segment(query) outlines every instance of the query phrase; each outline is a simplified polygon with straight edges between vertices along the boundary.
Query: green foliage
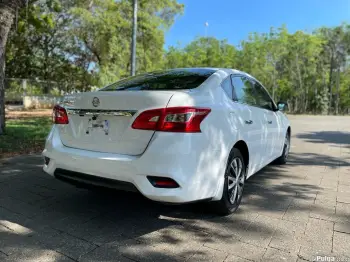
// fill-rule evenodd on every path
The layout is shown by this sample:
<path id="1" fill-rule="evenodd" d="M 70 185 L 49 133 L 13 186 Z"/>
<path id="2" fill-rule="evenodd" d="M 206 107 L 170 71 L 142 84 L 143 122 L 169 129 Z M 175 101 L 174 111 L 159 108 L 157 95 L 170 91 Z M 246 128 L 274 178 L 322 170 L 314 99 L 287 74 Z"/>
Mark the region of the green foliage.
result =
<path id="1" fill-rule="evenodd" d="M 236 55 L 237 52 L 235 47 L 228 44 L 226 40 L 222 41 L 218 40 L 214 38 L 198 38 L 183 49 L 172 47 L 171 46 L 165 55 L 165 68 L 184 67 L 202 67 L 206 66 L 219 67 L 226 67 L 230 68 L 235 67 Z"/>
<path id="2" fill-rule="evenodd" d="M 266 34 L 252 33 L 236 47 L 224 40 L 220 40 L 213 37 L 198 37 L 184 47 L 170 47 L 164 51 L 164 34 L 174 22 L 177 16 L 182 14 L 184 6 L 175 0 L 139 0 L 137 44 L 137 73 L 166 68 L 187 67 L 219 67 L 236 68 L 249 73 L 259 79 L 267 88 L 274 99 L 288 102 L 292 113 L 347 113 L 350 106 L 350 26 L 345 24 L 332 28 L 321 28 L 312 33 L 300 31 L 291 34 L 284 25 L 279 28 L 272 28 Z M 102 86 L 128 76 L 130 71 L 130 52 L 132 5 L 130 0 L 42 0 L 21 11 L 18 22 L 10 35 L 7 53 L 7 77 L 37 79 L 62 83 L 54 92 L 65 91 L 70 88 L 85 91 L 97 86 Z M 44 89 L 44 93 L 49 93 L 53 86 L 48 84 Z"/>
<path id="3" fill-rule="evenodd" d="M 34 152 L 40 152 L 44 145 L 46 137 L 49 133 L 52 122 L 51 117 L 37 117 L 35 118 L 11 119 L 7 120 L 7 124 L 6 133 L 0 137 L 0 156 L 4 156 L 16 154 L 26 154 Z"/>
<path id="4" fill-rule="evenodd" d="M 317 95 L 317 100 L 319 103 L 317 105 L 316 109 L 319 113 L 320 111 L 322 115 L 326 115 L 328 113 L 329 109 L 329 105 L 328 92 L 326 88 L 325 88 L 321 90 L 321 93 L 318 97 Z"/>
<path id="5" fill-rule="evenodd" d="M 220 41 L 214 38 L 198 38 L 183 48 L 177 47 L 169 47 L 164 59 L 166 68 L 181 67 L 204 66 L 236 68 L 240 70 L 245 71 L 259 79 L 266 87 L 274 99 L 288 102 L 292 113 L 346 113 L 349 107 L 350 87 L 350 70 L 347 58 L 350 54 L 350 27 L 345 25 L 333 28 L 323 28 L 311 34 L 300 31 L 290 34 L 284 25 L 277 29 L 271 28 L 269 33 L 265 34 L 251 33 L 247 40 L 241 42 L 238 49 L 224 41 Z M 339 69 L 339 81 L 336 81 L 337 71 Z"/>
<path id="6" fill-rule="evenodd" d="M 93 5 L 86 5 L 83 0 L 79 6 L 71 8 L 70 12 L 73 22 L 69 30 L 73 37 L 73 42 L 78 41 L 79 44 L 74 51 L 76 61 L 81 61 L 86 70 L 92 69 L 99 74 L 95 79 L 99 85 L 103 85 L 129 75 L 130 65 L 129 66 L 130 50 L 132 7 L 130 1 L 125 1 L 101 0 L 99 1 L 93 1 Z M 138 72 L 150 71 L 158 68 L 159 61 L 161 60 L 163 53 L 162 49 L 164 44 L 164 30 L 168 28 L 173 22 L 176 15 L 181 13 L 183 7 L 174 0 L 148 1 L 139 1 L 137 48 L 137 55 L 138 59 L 137 68 Z"/>
<path id="7" fill-rule="evenodd" d="M 116 1 L 112 0 L 45 0 L 40 1 L 21 11 L 18 22 L 14 27 L 9 38 L 7 50 L 7 76 L 13 78 L 42 79 L 40 80 L 61 82 L 82 91 L 89 90 L 92 85 L 103 85 L 129 75 L 129 67 L 132 6 L 129 0 Z M 173 23 L 176 16 L 182 13 L 183 5 L 178 4 L 176 0 L 139 0 L 137 48 L 138 65 L 137 72 L 149 71 L 161 68 L 160 62 L 163 55 L 164 36 L 165 32 Z M 47 86 L 45 92 L 49 92 L 50 86 Z"/>

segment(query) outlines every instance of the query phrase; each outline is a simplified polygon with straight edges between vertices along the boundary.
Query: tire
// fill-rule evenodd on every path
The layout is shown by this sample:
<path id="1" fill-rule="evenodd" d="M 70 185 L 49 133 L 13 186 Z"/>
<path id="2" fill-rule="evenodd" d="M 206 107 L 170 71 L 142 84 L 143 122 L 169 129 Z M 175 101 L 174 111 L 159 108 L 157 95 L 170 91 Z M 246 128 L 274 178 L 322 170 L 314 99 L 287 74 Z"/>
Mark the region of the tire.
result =
<path id="1" fill-rule="evenodd" d="M 234 213 L 238 208 L 241 202 L 243 193 L 244 186 L 246 178 L 246 172 L 247 168 L 241 153 L 238 149 L 234 148 L 229 156 L 227 166 L 225 172 L 225 179 L 222 198 L 216 202 L 214 207 L 216 212 L 221 215 L 226 215 Z M 234 180 L 237 178 L 238 173 L 238 187 Z M 239 166 L 240 168 L 241 171 L 239 171 Z"/>
<path id="2" fill-rule="evenodd" d="M 290 145 L 290 135 L 288 131 L 287 131 L 284 143 L 283 151 L 281 156 L 274 161 L 275 164 L 280 165 L 286 164 L 289 155 Z"/>

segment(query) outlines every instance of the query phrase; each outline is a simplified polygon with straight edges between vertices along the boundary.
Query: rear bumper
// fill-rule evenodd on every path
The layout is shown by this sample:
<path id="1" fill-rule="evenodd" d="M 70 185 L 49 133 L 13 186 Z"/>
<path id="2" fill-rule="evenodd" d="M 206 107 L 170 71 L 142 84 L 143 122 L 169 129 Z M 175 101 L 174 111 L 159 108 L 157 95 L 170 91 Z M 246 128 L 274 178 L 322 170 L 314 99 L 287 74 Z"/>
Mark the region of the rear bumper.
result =
<path id="1" fill-rule="evenodd" d="M 84 186 L 89 185 L 108 188 L 121 190 L 134 192 L 138 192 L 137 188 L 131 183 L 112 179 L 97 177 L 99 176 L 85 175 L 87 174 L 57 168 L 54 173 L 55 178 L 56 178 L 64 182 L 66 182 L 77 186 L 82 185 Z"/>
<path id="2" fill-rule="evenodd" d="M 184 203 L 206 199 L 215 198 L 218 191 L 218 186 L 219 178 L 223 174 L 221 168 L 220 157 L 222 158 L 223 152 L 212 150 L 209 144 L 203 143 L 203 141 L 197 143 L 192 133 L 187 135 L 181 139 L 174 138 L 175 135 L 167 133 L 156 134 L 146 151 L 141 156 L 135 156 L 96 152 L 65 147 L 62 143 L 58 132 L 54 126 L 47 139 L 45 148 L 43 152 L 44 156 L 50 158 L 49 163 L 44 165 L 44 171 L 50 175 L 59 177 L 60 169 L 68 171 L 75 172 L 96 177 L 104 178 L 105 186 L 110 187 L 119 182 L 123 182 L 127 183 L 148 198 L 156 201 L 172 203 Z M 161 188 L 156 188 L 148 181 L 147 176 L 153 176 L 168 177 L 173 179 L 181 186 L 178 188 L 171 189 Z"/>

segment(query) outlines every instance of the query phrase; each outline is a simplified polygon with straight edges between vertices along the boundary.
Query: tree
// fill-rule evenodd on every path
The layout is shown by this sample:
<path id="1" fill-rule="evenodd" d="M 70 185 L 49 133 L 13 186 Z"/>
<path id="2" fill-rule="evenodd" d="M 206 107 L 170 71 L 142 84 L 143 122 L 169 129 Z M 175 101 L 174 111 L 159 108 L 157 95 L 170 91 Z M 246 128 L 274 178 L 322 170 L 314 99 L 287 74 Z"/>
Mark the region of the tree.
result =
<path id="1" fill-rule="evenodd" d="M 330 112 L 330 107 L 335 108 L 334 113 L 344 113 L 349 111 L 350 83 L 349 67 L 350 63 L 350 37 L 348 24 L 333 28 L 324 28 L 313 33 L 298 31 L 292 34 L 288 32 L 285 26 L 277 29 L 271 28 L 270 32 L 266 34 L 251 33 L 247 40 L 242 41 L 237 49 L 225 41 L 212 38 L 197 38 L 184 47 L 169 47 L 164 59 L 166 68 L 202 66 L 236 68 L 249 73 L 261 81 L 275 100 L 280 100 L 289 102 L 291 113 L 325 113 Z"/>
<path id="2" fill-rule="evenodd" d="M 29 2 L 26 0 L 1 0 L 0 3 L 0 135 L 2 135 L 5 131 L 5 86 L 4 82 L 5 78 L 5 54 L 8 35 L 12 25 L 15 15 L 17 11 L 25 6 Z"/>
<path id="3" fill-rule="evenodd" d="M 4 102 L 5 45 L 9 36 L 8 50 L 6 55 L 7 75 L 11 77 L 37 79 L 59 82 L 65 85 L 74 79 L 74 88 L 84 91 L 89 90 L 94 85 L 104 85 L 128 75 L 131 67 L 129 62 L 130 50 L 132 7 L 129 0 L 47 0 L 39 1 L 32 5 L 30 0 L 28 8 L 20 9 L 26 5 L 27 0 L 4 1 L 0 0 L 0 9 L 1 21 L 0 34 L 1 46 L 0 53 L 1 57 L 0 112 L 0 134 L 4 132 L 5 125 Z M 183 5 L 174 0 L 139 0 L 139 5 L 137 42 L 141 43 L 137 47 L 137 56 L 140 60 L 137 66 L 137 71 L 142 72 L 160 68 L 163 54 L 164 36 L 165 32 L 172 24 L 176 16 L 182 13 Z M 10 28 L 18 10 L 18 22 L 9 35 Z M 45 93 L 50 91 L 51 86 L 47 86 L 43 89 Z"/>
<path id="4" fill-rule="evenodd" d="M 18 25 L 15 30 L 11 31 L 8 42 L 7 61 L 7 75 L 14 78 L 26 78 L 30 79 L 37 78 L 47 81 L 61 82 L 65 85 L 72 86 L 77 90 L 85 91 L 90 90 L 91 86 L 101 86 L 129 75 L 130 69 L 130 43 L 132 22 L 132 7 L 129 0 L 116 1 L 112 0 L 42 0 L 24 10 L 26 15 L 19 16 Z M 174 21 L 175 17 L 182 12 L 183 7 L 174 0 L 149 1 L 139 0 L 138 25 L 137 39 L 138 45 L 136 50 L 138 59 L 137 72 L 143 72 L 162 68 L 162 62 L 164 38 L 164 33 Z M 51 91 L 46 88 L 45 92 Z"/>
<path id="5" fill-rule="evenodd" d="M 210 38 L 198 38 L 196 39 L 183 49 L 176 47 L 170 47 L 165 56 L 165 68 L 186 67 L 201 67 L 205 66 L 218 67 L 236 67 L 236 58 L 237 52 L 235 47 L 229 44 L 228 44 L 226 40 L 221 41 L 214 38 L 208 37 Z"/>
<path id="6" fill-rule="evenodd" d="M 130 5 L 130 0 L 115 1 L 111 0 L 95 0 L 91 6 L 91 8 L 87 8 L 83 1 L 71 8 L 69 13 L 72 18 L 72 22 L 68 32 L 71 36 L 72 45 L 77 47 L 71 52 L 74 54 L 74 62 L 80 61 L 79 66 L 85 65 L 85 70 L 92 68 L 99 73 L 95 84 L 103 85 L 129 75 L 131 66 L 130 62 L 132 15 L 132 5 Z M 146 71 L 154 70 L 158 68 L 163 55 L 164 33 L 174 21 L 175 17 L 182 13 L 183 5 L 178 4 L 176 0 L 138 0 L 138 9 L 137 56 L 138 57 L 136 71 L 140 73 Z"/>
<path id="7" fill-rule="evenodd" d="M 137 35 L 137 64 L 135 70 L 140 73 L 166 68 L 185 67 L 220 67 L 235 68 L 249 73 L 261 81 L 275 100 L 288 101 L 292 113 L 349 113 L 350 103 L 350 26 L 345 24 L 332 28 L 322 28 L 312 33 L 300 31 L 289 33 L 286 26 L 275 29 L 271 28 L 268 33 L 252 33 L 236 47 L 227 41 L 210 37 L 197 37 L 185 46 L 164 47 L 165 33 L 183 10 L 183 5 L 174 0 L 138 0 Z M 9 34 L 6 55 L 6 73 L 9 77 L 30 79 L 37 78 L 42 80 L 59 82 L 66 86 L 74 86 L 75 90 L 88 91 L 93 86 L 102 86 L 130 75 L 131 34 L 133 11 L 130 0 L 41 0 L 19 12 L 18 21 Z M 11 20 L 15 14 L 10 8 L 12 18 L 3 20 L 2 24 Z M 52 86 L 47 86 L 44 91 L 49 92 Z"/>
<path id="8" fill-rule="evenodd" d="M 65 11 L 60 1 L 56 0 L 38 1 L 36 4 L 24 9 L 19 13 L 21 17 L 10 33 L 7 46 L 6 59 L 6 74 L 14 78 L 34 79 L 38 78 L 42 80 L 50 81 L 67 82 L 72 74 L 77 74 L 76 69 L 72 64 L 67 54 L 70 51 L 67 45 L 68 36 L 64 29 L 68 27 L 71 21 L 68 16 L 65 15 Z M 51 87 L 45 84 L 43 92 L 48 93 Z"/>
<path id="9" fill-rule="evenodd" d="M 327 57 L 327 63 L 329 67 L 329 79 L 328 83 L 329 97 L 329 112 L 330 114 L 333 107 L 334 111 L 337 115 L 339 111 L 340 97 L 340 82 L 341 74 L 340 72 L 345 65 L 348 54 L 349 56 L 350 48 L 349 46 L 350 42 L 350 30 L 348 25 L 342 24 L 343 25 L 332 28 L 321 28 L 318 32 L 321 37 L 325 40 L 323 48 L 323 55 Z M 334 84 L 335 86 L 335 100 L 334 97 Z"/>

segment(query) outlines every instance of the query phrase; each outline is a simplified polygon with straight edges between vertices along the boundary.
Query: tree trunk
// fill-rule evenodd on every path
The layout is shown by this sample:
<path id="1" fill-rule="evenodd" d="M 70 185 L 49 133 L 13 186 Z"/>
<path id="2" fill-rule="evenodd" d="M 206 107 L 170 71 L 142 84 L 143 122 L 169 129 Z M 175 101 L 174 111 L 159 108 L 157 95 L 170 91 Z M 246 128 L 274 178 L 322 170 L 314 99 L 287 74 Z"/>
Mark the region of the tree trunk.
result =
<path id="1" fill-rule="evenodd" d="M 5 132 L 5 82 L 4 84 L 5 76 L 5 56 L 6 44 L 8 36 L 14 17 L 14 11 L 11 7 L 7 7 L 6 2 L 0 5 L 0 136 Z"/>
<path id="2" fill-rule="evenodd" d="M 298 110 L 299 112 L 298 107 L 298 97 L 295 97 L 294 109 L 294 113 L 299 113 Z"/>
<path id="3" fill-rule="evenodd" d="M 332 54 L 330 64 L 329 81 L 329 87 L 328 85 L 329 93 L 329 106 L 328 110 L 329 114 L 331 114 L 332 102 L 332 89 L 333 73 L 333 67 L 334 61 L 333 56 Z"/>
<path id="4" fill-rule="evenodd" d="M 317 114 L 318 112 L 318 89 L 316 84 L 314 84 L 315 89 L 314 90 L 314 97 L 315 101 L 314 110 L 314 114 Z"/>
<path id="5" fill-rule="evenodd" d="M 304 111 L 309 112 L 312 110 L 309 110 L 309 88 L 307 84 L 305 87 L 306 92 L 305 90 L 305 107 Z"/>
<path id="6" fill-rule="evenodd" d="M 328 96 L 328 88 L 326 83 L 326 79 L 325 75 L 326 75 L 322 69 L 323 85 L 322 84 L 321 102 L 321 114 L 324 115 L 328 114 L 329 112 L 328 105 L 329 107 Z"/>
<path id="7" fill-rule="evenodd" d="M 339 103 L 340 93 L 339 95 L 340 91 L 340 69 L 339 66 L 337 70 L 336 81 L 336 93 L 335 110 L 335 114 L 338 115 L 339 111 Z"/>
<path id="8" fill-rule="evenodd" d="M 138 5 L 137 0 L 133 0 L 133 13 L 132 32 L 131 51 L 131 76 L 134 76 L 136 73 L 136 50 L 137 32 L 137 9 Z"/>
<path id="9" fill-rule="evenodd" d="M 50 77 L 49 76 L 49 68 L 48 64 L 49 58 L 49 44 L 48 39 L 49 38 L 45 37 L 44 42 L 44 79 L 45 82 L 42 82 L 43 85 L 42 90 L 45 95 L 49 93 L 50 85 L 51 84 L 49 81 Z"/>
<path id="10" fill-rule="evenodd" d="M 275 89 L 276 85 L 275 81 L 276 83 L 275 76 L 275 72 L 273 72 L 272 75 L 272 83 L 273 81 L 272 88 L 272 98 L 275 102 Z"/>
<path id="11" fill-rule="evenodd" d="M 301 72 L 299 64 L 299 57 L 297 52 L 296 55 L 296 67 L 298 79 L 299 90 L 301 90 L 303 92 L 302 95 L 305 96 L 305 93 L 303 91 L 303 84 Z M 304 106 L 302 105 L 301 104 L 300 109 L 300 111 L 298 107 L 298 112 L 300 113 L 304 113 L 303 110 L 304 110 Z M 301 100 L 303 103 L 304 101 L 303 96 Z"/>

